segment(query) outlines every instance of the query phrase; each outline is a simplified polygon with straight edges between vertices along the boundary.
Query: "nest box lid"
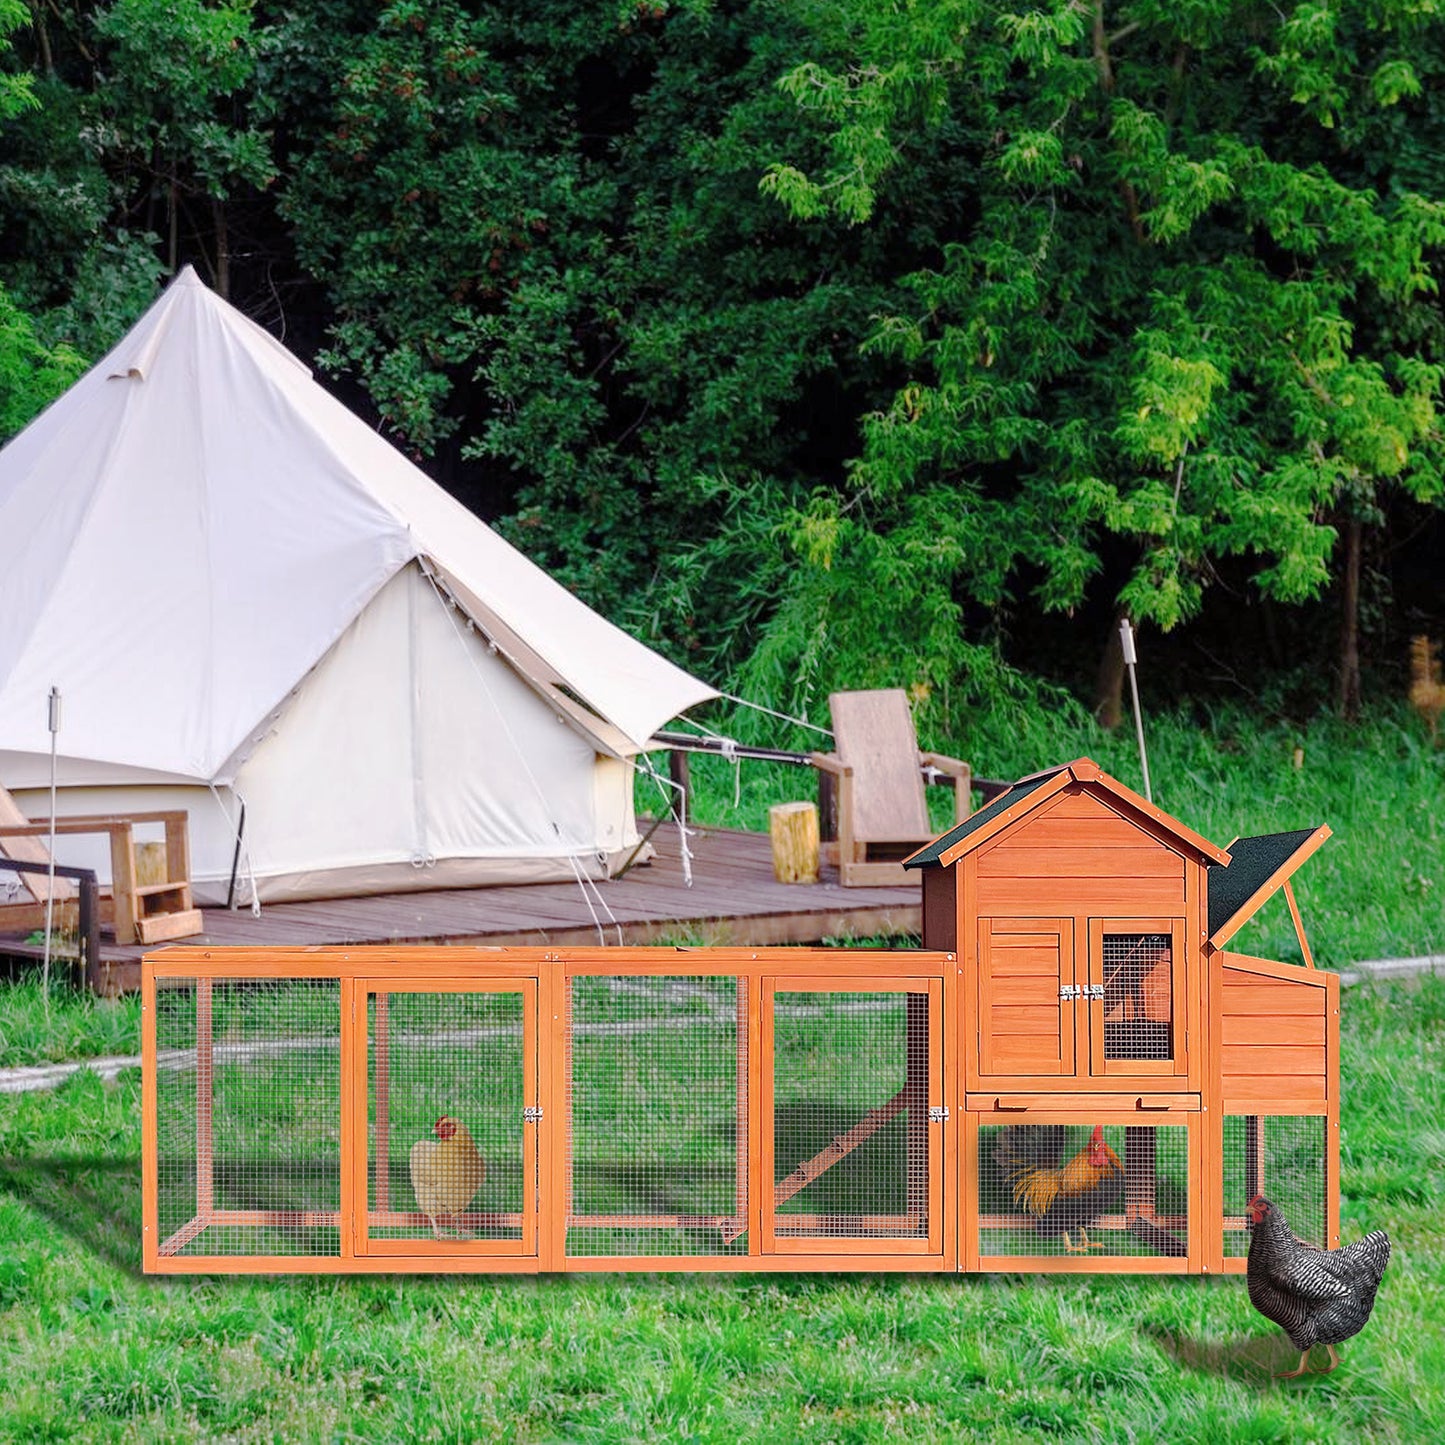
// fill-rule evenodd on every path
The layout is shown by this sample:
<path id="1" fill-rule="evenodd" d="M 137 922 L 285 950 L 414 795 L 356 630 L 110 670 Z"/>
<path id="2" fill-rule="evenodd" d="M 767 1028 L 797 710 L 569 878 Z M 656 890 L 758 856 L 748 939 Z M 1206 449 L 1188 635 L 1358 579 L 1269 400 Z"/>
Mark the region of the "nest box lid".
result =
<path id="1" fill-rule="evenodd" d="M 1235 839 L 1228 847 L 1224 866 L 1211 866 L 1208 873 L 1208 942 L 1222 948 L 1274 893 L 1286 885 L 1295 871 L 1332 833 L 1327 824 L 1314 828 Z"/>
<path id="2" fill-rule="evenodd" d="M 1040 806 L 1071 784 L 1081 784 L 1104 798 L 1119 812 L 1141 818 L 1168 835 L 1171 845 L 1208 863 L 1228 865 L 1230 855 L 1149 802 L 1141 795 L 1109 776 L 1092 759 L 1082 758 L 1023 779 L 961 823 L 904 860 L 904 868 L 948 866 Z"/>

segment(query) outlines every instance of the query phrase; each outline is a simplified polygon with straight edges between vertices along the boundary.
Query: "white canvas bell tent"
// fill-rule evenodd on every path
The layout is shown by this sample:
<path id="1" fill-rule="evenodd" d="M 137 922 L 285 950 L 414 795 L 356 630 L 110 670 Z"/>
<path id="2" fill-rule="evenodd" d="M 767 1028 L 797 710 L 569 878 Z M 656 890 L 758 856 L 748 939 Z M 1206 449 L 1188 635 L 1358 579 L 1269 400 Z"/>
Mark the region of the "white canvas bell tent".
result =
<path id="1" fill-rule="evenodd" d="M 186 806 L 190 814 L 193 881 L 200 899 L 223 898 L 232 877 L 242 800 L 246 804 L 241 895 L 272 899 L 601 874 L 636 844 L 632 761 L 660 725 L 715 692 L 604 620 L 490 530 L 319 386 L 279 342 L 209 291 L 188 267 L 110 354 L 0 452 L 0 780 L 33 818 L 46 816 L 50 765 L 46 697 L 54 684 L 64 697 L 58 744 L 59 811 L 66 815 Z"/>

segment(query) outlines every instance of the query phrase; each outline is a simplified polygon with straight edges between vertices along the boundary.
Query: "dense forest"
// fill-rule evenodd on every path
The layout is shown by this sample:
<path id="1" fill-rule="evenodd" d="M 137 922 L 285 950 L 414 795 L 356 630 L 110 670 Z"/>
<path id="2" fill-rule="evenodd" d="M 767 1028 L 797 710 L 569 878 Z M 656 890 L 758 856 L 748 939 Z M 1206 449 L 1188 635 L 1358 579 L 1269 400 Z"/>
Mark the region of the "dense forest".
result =
<path id="1" fill-rule="evenodd" d="M 1035 6 L 984 0 L 415 0 L 0 0 L 0 439 L 6 438 L 103 353 L 184 263 L 296 351 L 452 492 L 597 608 L 702 676 L 780 708 L 818 710 L 829 686 L 909 685 L 931 732 L 978 704 L 1057 687 L 1108 717 L 1119 705 L 1118 616 L 1138 624 L 1158 692 L 1246 698 L 1297 715 L 1402 691 L 1407 636 L 1445 631 L 1445 448 L 1440 419 L 1445 337 L 1437 279 L 1445 250 L 1445 29 L 1442 0 L 1047 0 Z"/>

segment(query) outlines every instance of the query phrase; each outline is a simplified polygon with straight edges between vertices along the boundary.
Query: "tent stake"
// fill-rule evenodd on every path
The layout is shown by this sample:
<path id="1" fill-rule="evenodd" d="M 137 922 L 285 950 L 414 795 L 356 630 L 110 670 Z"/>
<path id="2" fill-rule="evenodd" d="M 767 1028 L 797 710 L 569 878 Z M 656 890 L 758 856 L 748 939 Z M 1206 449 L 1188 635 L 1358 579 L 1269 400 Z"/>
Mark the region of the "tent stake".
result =
<path id="1" fill-rule="evenodd" d="M 1144 793 L 1147 800 L 1152 804 L 1152 792 L 1145 743 L 1136 673 L 1137 661 L 1133 631 L 1128 616 L 1120 620 L 1119 628 L 1124 660 L 1129 674 L 1138 745 L 1141 763 Z"/>

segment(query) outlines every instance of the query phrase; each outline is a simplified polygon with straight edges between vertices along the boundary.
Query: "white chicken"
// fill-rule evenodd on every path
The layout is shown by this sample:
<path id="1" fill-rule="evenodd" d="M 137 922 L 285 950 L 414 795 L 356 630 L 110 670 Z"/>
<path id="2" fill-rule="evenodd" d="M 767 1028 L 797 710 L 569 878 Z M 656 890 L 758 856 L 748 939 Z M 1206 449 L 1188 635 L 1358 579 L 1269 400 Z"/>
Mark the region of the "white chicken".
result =
<path id="1" fill-rule="evenodd" d="M 467 1208 L 483 1185 L 486 1177 L 486 1166 L 465 1125 L 452 1116 L 444 1115 L 431 1127 L 434 1138 L 418 1140 L 411 1148 L 409 1159 L 412 1186 L 418 1209 L 428 1217 L 435 1238 L 445 1238 L 437 1220 L 453 1220 Z"/>

